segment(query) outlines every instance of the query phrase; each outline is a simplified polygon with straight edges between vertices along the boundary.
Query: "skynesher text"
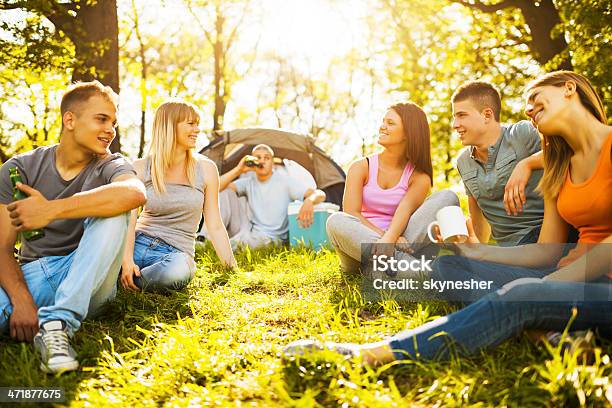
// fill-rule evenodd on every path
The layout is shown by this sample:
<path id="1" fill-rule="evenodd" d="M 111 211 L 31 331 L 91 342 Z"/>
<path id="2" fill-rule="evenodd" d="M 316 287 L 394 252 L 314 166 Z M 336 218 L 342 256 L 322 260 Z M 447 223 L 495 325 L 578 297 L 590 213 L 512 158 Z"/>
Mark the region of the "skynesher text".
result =
<path id="1" fill-rule="evenodd" d="M 373 285 L 374 289 L 379 290 L 433 290 L 441 293 L 447 290 L 491 290 L 492 281 L 482 281 L 474 279 L 459 281 L 442 281 L 431 279 L 422 281 L 414 278 L 393 280 L 389 280 L 377 278 L 373 280 Z"/>

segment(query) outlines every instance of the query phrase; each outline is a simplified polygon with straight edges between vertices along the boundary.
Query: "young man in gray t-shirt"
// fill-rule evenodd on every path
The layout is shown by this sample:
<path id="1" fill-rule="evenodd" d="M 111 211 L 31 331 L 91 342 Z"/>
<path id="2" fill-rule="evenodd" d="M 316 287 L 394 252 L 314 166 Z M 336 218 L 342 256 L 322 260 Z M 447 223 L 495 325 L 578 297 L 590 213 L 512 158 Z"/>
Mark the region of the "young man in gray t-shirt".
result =
<path id="1" fill-rule="evenodd" d="M 246 155 L 236 167 L 222 176 L 220 180 L 220 192 L 228 187 L 239 195 L 247 197 L 251 218 L 249 228 L 241 231 L 229 240 L 235 250 L 238 245 L 245 245 L 255 248 L 274 242 L 286 240 L 288 233 L 288 218 L 287 211 L 289 203 L 294 200 L 304 200 L 297 217 L 299 223 L 304 227 L 308 227 L 312 224 L 314 215 L 314 205 L 325 200 L 325 193 L 317 189 L 308 188 L 281 169 L 274 169 L 274 152 L 269 146 L 261 144 L 254 147 L 252 155 L 256 157 L 260 167 L 250 167 L 246 165 Z M 254 177 L 243 178 L 233 181 L 240 175 L 250 171 L 254 171 Z"/>
<path id="2" fill-rule="evenodd" d="M 73 85 L 64 95 L 61 102 L 62 128 L 59 144 L 42 147 L 12 158 L 0 167 L 0 332 L 7 332 L 16 340 L 29 341 L 33 338 L 42 360 L 41 369 L 53 373 L 77 369 L 78 364 L 68 339 L 80 326 L 82 320 L 114 296 L 127 229 L 129 211 L 146 202 L 144 186 L 136 177 L 131 165 L 119 154 L 110 154 L 108 149 L 115 136 L 117 94 L 96 81 Z M 23 184 L 17 186 L 30 197 L 12 203 L 12 185 L 9 178 L 9 168 L 18 168 Z M 19 232 L 42 228 L 44 237 L 31 241 L 22 239 L 18 262 L 13 253 Z"/>

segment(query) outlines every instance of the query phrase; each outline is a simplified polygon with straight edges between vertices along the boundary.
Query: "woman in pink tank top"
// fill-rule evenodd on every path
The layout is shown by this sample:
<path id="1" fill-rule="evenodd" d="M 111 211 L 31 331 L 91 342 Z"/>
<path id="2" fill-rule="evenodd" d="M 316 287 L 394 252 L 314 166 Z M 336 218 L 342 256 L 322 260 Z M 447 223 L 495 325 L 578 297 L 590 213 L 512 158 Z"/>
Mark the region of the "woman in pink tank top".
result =
<path id="1" fill-rule="evenodd" d="M 379 238 L 378 243 L 388 243 L 405 242 L 403 235 L 411 215 L 424 201 L 432 185 L 433 172 L 430 151 L 430 133 L 426 115 L 420 107 L 413 103 L 408 102 L 391 106 L 386 113 L 380 126 L 378 143 L 383 148 L 381 152 L 355 162 L 350 167 L 347 176 L 343 206 L 345 212 L 358 218 L 362 224 L 374 231 Z"/>
<path id="2" fill-rule="evenodd" d="M 358 269 L 361 258 L 361 244 L 366 243 L 389 244 L 410 244 L 413 249 L 420 250 L 426 248 L 426 226 L 434 219 L 435 213 L 439 208 L 450 205 L 459 205 L 457 196 L 449 191 L 440 191 L 428 198 L 427 205 L 423 205 L 432 185 L 433 174 L 430 150 L 430 132 L 426 114 L 418 105 L 409 102 L 392 105 L 386 113 L 380 126 L 378 143 L 382 148 L 381 152 L 353 162 L 348 171 L 343 202 L 343 212 L 335 213 L 328 219 L 327 226 L 328 235 L 340 258 L 342 266 L 345 271 Z M 376 245 L 374 250 L 378 253 L 379 249 L 390 252 L 394 245 L 384 246 Z"/>

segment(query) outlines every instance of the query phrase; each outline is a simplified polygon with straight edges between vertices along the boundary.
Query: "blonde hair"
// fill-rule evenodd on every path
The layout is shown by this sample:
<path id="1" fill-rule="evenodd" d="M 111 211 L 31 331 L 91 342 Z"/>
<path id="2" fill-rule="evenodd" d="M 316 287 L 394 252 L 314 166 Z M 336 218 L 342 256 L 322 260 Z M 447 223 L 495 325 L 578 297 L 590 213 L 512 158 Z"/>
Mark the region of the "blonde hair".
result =
<path id="1" fill-rule="evenodd" d="M 548 199 L 555 199 L 558 195 L 561 188 L 564 182 L 569 168 L 570 160 L 574 152 L 565 140 L 557 135 L 543 135 L 543 146 L 544 172 L 537 189 Z M 546 74 L 536 79 L 527 86 L 526 91 L 539 87 L 546 86 L 550 86 L 563 87 L 568 80 L 576 83 L 576 90 L 582 105 L 599 121 L 604 124 L 607 124 L 607 118 L 600 98 L 586 77 L 572 71 L 566 71 L 562 70 Z"/>
<path id="2" fill-rule="evenodd" d="M 151 161 L 151 177 L 154 188 L 157 193 L 165 193 L 165 172 L 170 166 L 176 145 L 177 124 L 186 120 L 192 120 L 199 122 L 200 117 L 195 106 L 191 104 L 178 100 L 173 100 L 162 103 L 158 108 L 155 114 L 152 132 L 152 139 L 148 154 Z M 195 181 L 195 171 L 197 162 L 192 148 L 186 152 L 185 170 L 190 185 L 193 186 Z"/>

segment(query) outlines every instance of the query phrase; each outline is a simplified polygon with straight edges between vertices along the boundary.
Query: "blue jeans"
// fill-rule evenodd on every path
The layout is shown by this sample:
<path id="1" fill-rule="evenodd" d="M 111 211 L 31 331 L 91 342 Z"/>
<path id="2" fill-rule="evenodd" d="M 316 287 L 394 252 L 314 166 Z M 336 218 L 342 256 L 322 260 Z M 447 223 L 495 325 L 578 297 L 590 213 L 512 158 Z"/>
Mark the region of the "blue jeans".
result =
<path id="1" fill-rule="evenodd" d="M 127 213 L 108 218 L 87 218 L 84 222 L 84 232 L 77 248 L 68 255 L 44 257 L 21 266 L 24 279 L 38 309 L 39 324 L 52 320 L 64 320 L 71 335 L 79 329 L 82 321 L 89 315 L 95 315 L 103 304 L 114 297 L 116 293 L 116 282 L 120 268 L 129 218 Z M 0 333 L 8 333 L 9 318 L 14 308 L 4 290 L 0 288 Z"/>
<path id="2" fill-rule="evenodd" d="M 516 245 L 518 246 L 536 243 L 538 242 L 539 237 L 541 230 L 541 225 L 533 229 L 522 238 Z M 566 242 L 569 244 L 574 244 L 578 242 L 579 234 L 578 230 L 574 227 L 570 226 Z M 566 252 L 575 245 L 568 245 L 565 250 Z"/>
<path id="3" fill-rule="evenodd" d="M 534 228 L 524 236 L 521 239 L 517 244 L 517 246 L 525 245 L 535 243 L 537 243 L 541 230 L 541 226 Z"/>
<path id="4" fill-rule="evenodd" d="M 506 284 L 517 279 L 524 278 L 541 278 L 547 275 L 557 268 L 531 269 L 527 268 L 495 263 L 479 261 L 474 260 L 461 256 L 451 255 L 453 256 L 443 256 L 436 258 L 432 264 L 432 269 L 431 278 L 440 281 L 469 281 L 473 279 L 479 281 L 493 281 L 488 289 L 478 289 L 470 290 L 460 289 L 458 290 L 448 289 L 438 295 L 444 300 L 451 301 L 459 301 L 465 303 L 473 302 L 494 291 Z"/>
<path id="5" fill-rule="evenodd" d="M 170 289 L 177 290 L 182 288 L 187 285 L 194 276 L 195 268 L 195 261 L 191 256 L 168 244 L 158 238 L 152 237 L 140 232 L 136 233 L 134 248 L 134 262 L 140 269 L 141 273 L 141 277 L 134 277 L 134 283 L 143 290 L 159 290 Z"/>
<path id="6" fill-rule="evenodd" d="M 531 278 L 519 279 L 508 284 L 464 308 L 447 316 L 441 317 L 414 329 L 404 331 L 390 338 L 389 343 L 397 360 L 414 359 L 429 360 L 447 358 L 453 350 L 462 355 L 473 354 L 488 347 L 495 346 L 526 329 L 538 329 L 563 331 L 572 317 L 572 309 L 576 308 L 577 314 L 571 326 L 571 330 L 597 329 L 602 336 L 612 337 L 612 280 L 606 277 L 599 283 L 554 282 Z"/>

